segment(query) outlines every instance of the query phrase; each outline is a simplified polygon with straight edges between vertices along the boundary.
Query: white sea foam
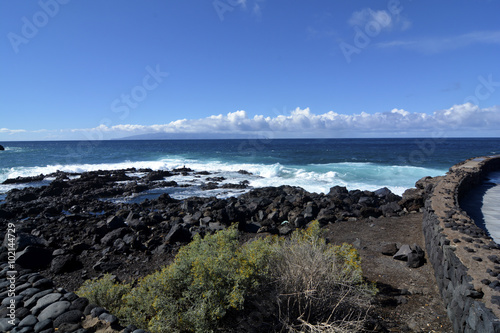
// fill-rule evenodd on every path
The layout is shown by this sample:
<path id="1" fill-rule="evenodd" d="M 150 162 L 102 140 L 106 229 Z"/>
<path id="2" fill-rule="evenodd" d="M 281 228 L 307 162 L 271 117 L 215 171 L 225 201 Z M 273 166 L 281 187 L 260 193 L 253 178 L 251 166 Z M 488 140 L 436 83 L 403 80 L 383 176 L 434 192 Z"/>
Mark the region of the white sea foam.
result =
<path id="1" fill-rule="evenodd" d="M 16 147 L 4 146 L 4 150 L 7 152 L 22 152 L 26 150 L 25 148 L 20 147 Z"/>
<path id="2" fill-rule="evenodd" d="M 447 170 L 439 170 L 408 166 L 391 166 L 360 162 L 299 165 L 283 165 L 279 163 L 270 164 L 232 163 L 217 161 L 203 161 L 192 159 L 183 159 L 177 157 L 152 161 L 128 161 L 117 163 L 86 164 L 50 165 L 45 166 L 12 168 L 0 170 L 0 183 L 8 178 L 24 177 L 42 174 L 48 174 L 59 171 L 79 173 L 87 171 L 128 169 L 129 168 L 149 168 L 155 170 L 170 170 L 185 166 L 197 171 L 207 171 L 227 178 L 221 183 L 237 183 L 244 180 L 248 180 L 251 187 L 278 186 L 284 185 L 299 186 L 311 192 L 327 193 L 331 187 L 338 185 L 346 187 L 350 190 L 357 189 L 374 191 L 382 187 L 387 187 L 395 193 L 401 195 L 406 188 L 413 187 L 417 180 L 425 176 L 435 176 L 443 174 Z M 200 185 L 205 182 L 205 177 L 186 177 L 181 175 L 168 178 L 181 184 Z M 0 185 L 0 194 L 12 188 L 5 185 Z M 241 170 L 252 172 L 251 177 L 237 172 Z M 208 195 L 212 192 L 198 191 L 200 193 L 192 195 Z"/>

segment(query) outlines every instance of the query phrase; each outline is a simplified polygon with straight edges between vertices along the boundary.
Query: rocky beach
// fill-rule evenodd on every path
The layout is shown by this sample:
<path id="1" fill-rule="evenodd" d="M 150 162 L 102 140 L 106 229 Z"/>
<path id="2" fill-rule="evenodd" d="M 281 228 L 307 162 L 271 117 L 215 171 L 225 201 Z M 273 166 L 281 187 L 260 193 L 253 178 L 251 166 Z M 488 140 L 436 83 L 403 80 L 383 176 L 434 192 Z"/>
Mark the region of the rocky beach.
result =
<path id="1" fill-rule="evenodd" d="M 339 186 L 332 187 L 327 194 L 310 193 L 298 187 L 287 186 L 255 188 L 242 195 L 223 199 L 195 197 L 177 200 L 164 193 L 155 198 L 136 202 L 128 200 L 136 194 L 162 188 L 179 186 L 169 177 L 182 175 L 200 177 L 209 189 L 224 187 L 246 188 L 245 182 L 220 185 L 221 178 L 209 172 L 196 172 L 186 167 L 169 170 L 135 169 L 73 173 L 57 172 L 53 174 L 9 179 L 4 183 L 29 185 L 47 178 L 53 179 L 49 185 L 10 190 L 0 207 L 1 235 L 4 240 L 0 255 L 2 263 L 10 262 L 9 252 L 14 249 L 16 270 L 15 326 L 9 324 L 9 302 L 3 302 L 0 311 L 2 330 L 16 332 L 49 332 L 57 328 L 70 332 L 91 332 L 111 326 L 117 331 L 124 329 L 113 315 L 94 308 L 73 293 L 84 281 L 110 273 L 120 281 L 132 282 L 170 263 L 181 246 L 188 243 L 195 234 L 211 234 L 236 223 L 241 235 L 241 242 L 268 234 L 286 236 L 316 219 L 322 225 L 328 240 L 333 243 L 351 242 L 359 250 L 363 260 L 364 275 L 376 284 L 380 290 L 366 331 L 449 331 L 450 327 L 436 288 L 432 267 L 426 263 L 421 225 L 421 212 L 425 195 L 432 187 L 432 177 L 424 178 L 400 197 L 385 188 L 374 191 L 349 190 Z M 1 273 L 3 297 L 8 294 L 9 267 L 4 263 Z M 129 327 L 125 332 L 141 332 Z M 240 169 L 242 175 L 251 173 Z"/>

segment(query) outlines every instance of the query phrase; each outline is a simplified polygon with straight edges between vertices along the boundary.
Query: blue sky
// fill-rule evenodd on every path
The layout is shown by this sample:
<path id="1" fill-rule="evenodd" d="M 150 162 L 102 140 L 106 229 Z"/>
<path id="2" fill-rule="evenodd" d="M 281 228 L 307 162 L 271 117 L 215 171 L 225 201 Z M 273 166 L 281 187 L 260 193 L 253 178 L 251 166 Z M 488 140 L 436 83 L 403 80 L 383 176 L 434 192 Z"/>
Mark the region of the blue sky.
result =
<path id="1" fill-rule="evenodd" d="M 500 132 L 500 1 L 316 1 L 276 0 L 133 1 L 61 0 L 17 1 L 0 1 L 1 60 L 0 76 L 0 141 L 31 140 L 66 140 L 108 139 L 151 133 L 163 133 L 189 135 L 202 133 L 208 137 L 222 137 L 230 134 L 273 137 L 414 137 L 437 136 L 498 136 Z"/>

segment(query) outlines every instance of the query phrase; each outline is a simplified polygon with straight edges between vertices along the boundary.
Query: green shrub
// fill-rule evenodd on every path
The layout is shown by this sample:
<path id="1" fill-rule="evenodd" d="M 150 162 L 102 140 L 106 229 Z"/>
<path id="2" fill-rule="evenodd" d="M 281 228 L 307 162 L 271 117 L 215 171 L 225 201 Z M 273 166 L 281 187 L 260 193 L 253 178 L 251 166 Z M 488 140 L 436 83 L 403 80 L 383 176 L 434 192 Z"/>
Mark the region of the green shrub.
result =
<path id="1" fill-rule="evenodd" d="M 76 292 L 78 296 L 87 298 L 89 302 L 105 308 L 113 313 L 119 311 L 122 305 L 122 297 L 132 290 L 130 284 L 117 283 L 112 275 L 106 274 L 100 279 L 86 280 Z"/>
<path id="2" fill-rule="evenodd" d="M 196 235 L 192 242 L 181 249 L 171 265 L 141 280 L 136 288 L 124 298 L 125 306 L 120 313 L 122 317 L 129 318 L 131 323 L 147 328 L 153 332 L 182 332 L 186 331 L 203 332 L 213 331 L 229 309 L 241 309 L 246 296 L 255 292 L 259 284 L 263 282 L 268 272 L 268 259 L 271 249 L 269 239 L 259 239 L 240 246 L 238 239 L 238 231 L 234 228 L 230 228 L 202 238 Z"/>
<path id="3" fill-rule="evenodd" d="M 252 303 L 271 304 L 264 311 L 261 306 L 262 317 L 275 317 L 284 331 L 301 332 L 354 331 L 362 326 L 369 300 L 376 290 L 363 281 L 359 255 L 351 245 L 334 246 L 326 243 L 318 223 L 313 221 L 307 230 L 296 230 L 289 239 L 267 237 L 252 240 L 243 245 L 239 244 L 237 228 L 232 227 L 202 239 L 198 234 L 191 243 L 181 248 L 172 264 L 139 280 L 136 287 L 117 283 L 108 275 L 99 280 L 86 281 L 78 291 L 79 296 L 87 297 L 90 301 L 106 308 L 118 316 L 123 323 L 130 324 L 155 332 L 213 332 L 229 321 L 227 313 L 234 314 L 243 309 L 245 302 L 251 299 Z M 257 290 L 266 290 L 265 294 L 258 294 Z"/>

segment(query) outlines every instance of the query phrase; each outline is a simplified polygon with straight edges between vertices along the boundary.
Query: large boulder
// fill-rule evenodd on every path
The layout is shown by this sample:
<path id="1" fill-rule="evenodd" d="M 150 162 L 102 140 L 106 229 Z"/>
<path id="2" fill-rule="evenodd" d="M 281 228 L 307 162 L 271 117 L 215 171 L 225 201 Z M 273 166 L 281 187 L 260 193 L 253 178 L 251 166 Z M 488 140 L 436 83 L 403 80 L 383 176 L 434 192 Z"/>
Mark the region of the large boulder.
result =
<path id="1" fill-rule="evenodd" d="M 398 252 L 392 257 L 397 260 L 407 261 L 407 266 L 411 268 L 417 268 L 422 266 L 425 262 L 425 253 L 423 249 L 419 246 L 415 244 L 411 246 L 406 244 L 402 245 Z"/>
<path id="2" fill-rule="evenodd" d="M 423 189 L 415 188 L 411 188 L 406 190 L 403 194 L 401 199 L 398 204 L 403 207 L 408 209 L 406 210 L 410 211 L 418 211 L 421 209 L 420 208 L 424 207 L 424 191 Z"/>
<path id="3" fill-rule="evenodd" d="M 400 205 L 397 202 L 393 201 L 379 207 L 381 211 L 384 216 L 389 217 L 393 216 L 397 216 L 400 211 L 402 210 Z"/>
<path id="4" fill-rule="evenodd" d="M 18 252 L 23 250 L 27 247 L 30 246 L 47 247 L 48 243 L 45 239 L 34 236 L 30 234 L 24 233 L 19 233 L 16 237 L 14 241 L 14 247 Z M 7 248 L 9 243 L 9 239 L 8 234 L 6 234 L 3 242 L 3 246 Z"/>
<path id="5" fill-rule="evenodd" d="M 191 232 L 190 232 L 181 225 L 177 224 L 172 227 L 172 228 L 165 238 L 165 243 L 167 243 L 172 244 L 177 242 L 186 243 L 192 240 L 192 236 Z"/>
<path id="6" fill-rule="evenodd" d="M 1 144 L 0 146 L 0 151 L 6 150 L 5 149 Z"/>
<path id="7" fill-rule="evenodd" d="M 30 245 L 26 247 L 23 251 L 16 253 L 16 263 L 20 265 L 21 267 L 25 268 L 34 269 L 43 268 L 49 265 L 52 259 L 51 251 L 47 249 Z"/>
<path id="8" fill-rule="evenodd" d="M 51 264 L 50 269 L 53 273 L 58 274 L 66 272 L 70 272 L 81 267 L 82 266 L 81 262 L 77 259 L 75 255 L 71 254 L 67 254 L 69 255 L 63 255 L 57 256 L 52 260 Z"/>

